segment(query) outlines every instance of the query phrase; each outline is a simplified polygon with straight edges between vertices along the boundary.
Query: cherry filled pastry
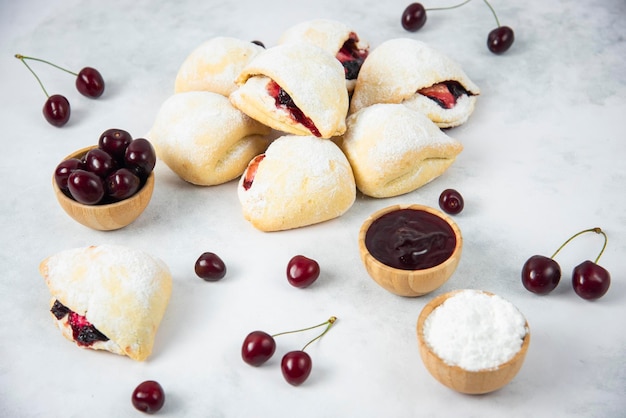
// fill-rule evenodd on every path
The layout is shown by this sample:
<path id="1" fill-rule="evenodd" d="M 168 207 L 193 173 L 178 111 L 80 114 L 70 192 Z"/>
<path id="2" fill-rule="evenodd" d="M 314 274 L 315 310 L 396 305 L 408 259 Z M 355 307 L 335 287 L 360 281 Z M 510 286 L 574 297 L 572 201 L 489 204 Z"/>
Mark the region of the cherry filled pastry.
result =
<path id="1" fill-rule="evenodd" d="M 406 38 L 399 38 L 386 41 L 370 52 L 361 69 L 351 101 L 350 114 L 376 103 L 401 103 L 428 116 L 439 128 L 448 128 L 458 126 L 466 122 L 474 110 L 476 99 L 480 92 L 479 88 L 473 83 L 457 63 L 439 51 L 420 41 Z"/>
<path id="2" fill-rule="evenodd" d="M 39 269 L 52 295 L 50 311 L 63 336 L 82 348 L 107 351 L 126 356 L 138 361 L 144 361 L 152 352 L 155 336 L 170 299 L 172 284 L 171 272 L 164 263 L 141 251 L 117 245 L 103 245 L 66 250 L 51 256 L 41 262 Z"/>
<path id="3" fill-rule="evenodd" d="M 349 98 L 345 83 L 345 72 L 342 65 L 333 54 L 312 44 L 304 42 L 282 44 L 268 49 L 258 54 L 244 69 L 237 80 L 239 88 L 229 96 L 233 105 L 244 113 L 267 126 L 286 133 L 298 135 L 310 135 L 323 138 L 328 138 L 345 133 L 345 120 L 349 104 Z"/>
<path id="4" fill-rule="evenodd" d="M 347 211 L 353 205 L 356 195 L 356 189 L 352 170 L 348 161 L 337 145 L 332 141 L 309 136 L 285 135 L 273 141 L 265 153 L 253 158 L 241 178 L 238 187 L 238 195 L 245 218 L 258 229 L 266 232 L 297 228 L 322 222 L 338 217 Z"/>
<path id="5" fill-rule="evenodd" d="M 361 67 L 369 52 L 369 44 L 360 38 L 355 31 L 343 23 L 334 20 L 326 19 L 315 19 L 308 21 L 302 22 L 291 27 L 284 32 L 279 40 L 279 44 L 298 42 L 308 42 L 324 49 L 333 54 L 342 65 L 345 72 L 346 86 L 349 92 L 353 91 Z"/>

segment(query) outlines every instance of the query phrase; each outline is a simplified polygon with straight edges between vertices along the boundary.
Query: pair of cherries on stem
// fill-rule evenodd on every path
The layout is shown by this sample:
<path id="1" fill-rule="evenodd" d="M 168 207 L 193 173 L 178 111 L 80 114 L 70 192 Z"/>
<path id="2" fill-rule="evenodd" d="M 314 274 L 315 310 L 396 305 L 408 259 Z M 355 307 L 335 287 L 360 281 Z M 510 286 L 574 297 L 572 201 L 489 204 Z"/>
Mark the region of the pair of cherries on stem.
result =
<path id="1" fill-rule="evenodd" d="M 331 316 L 328 320 L 320 324 L 314 326 L 292 331 L 283 332 L 271 335 L 263 331 L 254 331 L 247 335 L 244 341 L 241 349 L 241 353 L 243 361 L 252 366 L 258 367 L 268 361 L 274 355 L 276 348 L 276 343 L 274 338 L 278 336 L 311 330 L 319 327 L 326 326 L 325 330 L 316 337 L 311 340 L 300 350 L 291 351 L 285 354 L 281 361 L 281 369 L 284 379 L 290 384 L 294 386 L 300 386 L 309 376 L 312 369 L 312 360 L 310 355 L 304 351 L 310 344 L 319 339 L 328 332 L 331 327 L 337 320 L 336 316 Z"/>
<path id="2" fill-rule="evenodd" d="M 587 260 L 576 266 L 573 271 L 572 278 L 572 284 L 575 292 L 583 299 L 592 300 L 602 297 L 608 290 L 610 286 L 610 275 L 608 271 L 597 264 L 606 247 L 608 240 L 606 233 L 597 227 L 581 231 L 566 240 L 550 258 L 540 255 L 535 255 L 529 258 L 523 266 L 521 275 L 523 285 L 527 290 L 540 295 L 544 295 L 555 289 L 561 279 L 561 270 L 559 264 L 553 259 L 570 241 L 582 234 L 592 232 L 604 235 L 604 245 L 594 262 Z"/>
<path id="3" fill-rule="evenodd" d="M 71 112 L 70 104 L 66 97 L 59 94 L 49 95 L 40 79 L 26 61 L 31 60 L 45 63 L 70 74 L 76 77 L 75 85 L 78 91 L 86 97 L 95 99 L 101 96 L 104 92 L 105 84 L 103 77 L 97 70 L 91 67 L 86 67 L 82 69 L 77 73 L 64 68 L 45 60 L 33 57 L 26 56 L 19 54 L 15 54 L 15 58 L 19 59 L 28 69 L 34 76 L 47 97 L 47 99 L 43 107 L 43 114 L 46 120 L 52 125 L 58 127 L 64 126 L 69 120 Z"/>
<path id="4" fill-rule="evenodd" d="M 491 11 L 496 21 L 497 27 L 488 33 L 487 46 L 490 51 L 495 54 L 502 54 L 510 48 L 514 41 L 514 31 L 508 26 L 502 26 L 492 6 L 487 0 L 483 0 Z M 447 7 L 430 8 L 426 9 L 421 3 L 413 3 L 406 7 L 402 15 L 402 26 L 406 31 L 414 32 L 422 28 L 426 22 L 427 18 L 426 11 L 446 10 L 460 7 L 472 0 L 467 0 L 459 4 Z"/>

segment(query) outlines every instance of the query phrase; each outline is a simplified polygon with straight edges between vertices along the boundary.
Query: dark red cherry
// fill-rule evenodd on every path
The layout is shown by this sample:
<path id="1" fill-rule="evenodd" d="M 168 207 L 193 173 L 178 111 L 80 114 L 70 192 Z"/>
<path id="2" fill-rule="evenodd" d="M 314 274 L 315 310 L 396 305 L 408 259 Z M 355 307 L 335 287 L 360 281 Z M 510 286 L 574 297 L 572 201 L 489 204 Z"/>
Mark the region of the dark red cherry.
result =
<path id="1" fill-rule="evenodd" d="M 440 194 L 439 201 L 439 205 L 442 210 L 447 213 L 455 215 L 459 213 L 463 210 L 464 206 L 464 201 L 462 195 L 457 191 L 453 189 L 446 189 Z"/>
<path id="2" fill-rule="evenodd" d="M 108 129 L 101 134 L 98 143 L 98 147 L 109 154 L 119 162 L 123 163 L 124 161 L 126 149 L 132 140 L 131 136 L 127 131 L 120 129 Z"/>
<path id="3" fill-rule="evenodd" d="M 55 181 L 57 185 L 61 190 L 66 191 L 68 190 L 68 180 L 69 176 L 74 170 L 79 169 L 84 169 L 85 167 L 83 161 L 77 158 L 71 158 L 61 162 L 56 168 L 54 175 Z"/>
<path id="4" fill-rule="evenodd" d="M 527 260 L 523 266 L 521 276 L 522 283 L 526 289 L 536 294 L 544 295 L 554 290 L 560 281 L 561 275 L 561 270 L 559 265 L 554 259 L 540 255 L 534 255 Z"/>
<path id="5" fill-rule="evenodd" d="M 287 382 L 294 386 L 299 386 L 309 377 L 312 367 L 312 360 L 307 352 L 299 350 L 289 352 L 283 356 L 281 363 L 281 369 L 283 376 Z"/>
<path id="6" fill-rule="evenodd" d="M 244 340 L 241 350 L 242 359 L 248 364 L 254 366 L 259 366 L 271 358 L 275 351 L 276 345 L 274 338 L 270 335 L 262 331 L 254 331 L 248 334 Z"/>
<path id="7" fill-rule="evenodd" d="M 402 15 L 401 22 L 404 29 L 413 33 L 423 27 L 426 22 L 427 18 L 426 11 L 424 7 L 421 3 L 413 3 L 407 6 Z"/>
<path id="8" fill-rule="evenodd" d="M 608 271 L 594 262 L 587 260 L 575 267 L 572 276 L 572 284 L 575 291 L 581 298 L 589 300 L 597 299 L 606 294 L 610 286 L 611 279 Z"/>
<path id="9" fill-rule="evenodd" d="M 134 195 L 139 190 L 141 182 L 140 178 L 132 171 L 126 168 L 121 168 L 116 170 L 106 178 L 105 183 L 106 195 L 116 201 L 124 200 Z"/>
<path id="10" fill-rule="evenodd" d="M 154 168 L 156 163 L 156 153 L 151 143 L 147 139 L 141 138 L 136 138 L 130 142 L 126 149 L 125 156 L 125 167 L 137 170 L 146 178 L 147 178 Z"/>
<path id="11" fill-rule="evenodd" d="M 77 169 L 70 174 L 68 178 L 68 189 L 73 199 L 83 204 L 92 205 L 99 203 L 105 195 L 104 186 L 101 178 L 97 175 L 91 172 L 81 169 Z"/>
<path id="12" fill-rule="evenodd" d="M 103 77 L 96 69 L 90 67 L 86 67 L 81 69 L 77 76 L 75 84 L 79 92 L 83 95 L 90 98 L 98 98 L 103 94 L 105 87 L 105 83 Z"/>
<path id="13" fill-rule="evenodd" d="M 195 264 L 195 271 L 198 276 L 199 277 L 206 281 L 217 281 L 223 278 L 226 273 L 226 266 L 222 259 L 214 253 L 210 252 L 203 252 L 197 260 Z"/>
<path id="14" fill-rule="evenodd" d="M 320 274 L 320 268 L 318 263 L 314 260 L 301 255 L 295 255 L 288 263 L 286 273 L 288 281 L 293 287 L 304 288 L 316 281 Z"/>
<path id="15" fill-rule="evenodd" d="M 86 169 L 104 179 L 117 168 L 117 164 L 113 157 L 105 151 L 99 148 L 93 148 L 87 152 L 84 158 Z"/>
<path id="16" fill-rule="evenodd" d="M 491 31 L 488 36 L 487 43 L 488 48 L 492 53 L 497 54 L 502 54 L 510 48 L 514 41 L 514 32 L 510 27 L 506 26 L 500 26 Z"/>
<path id="17" fill-rule="evenodd" d="M 70 118 L 71 110 L 69 102 L 64 96 L 57 94 L 49 96 L 43 107 L 43 114 L 46 120 L 53 126 L 60 127 L 66 124 Z"/>
<path id="18" fill-rule="evenodd" d="M 165 402 L 165 394 L 161 385 L 157 381 L 149 380 L 143 382 L 136 387 L 132 394 L 131 400 L 133 405 L 137 410 L 150 414 L 157 412 L 162 408 Z"/>

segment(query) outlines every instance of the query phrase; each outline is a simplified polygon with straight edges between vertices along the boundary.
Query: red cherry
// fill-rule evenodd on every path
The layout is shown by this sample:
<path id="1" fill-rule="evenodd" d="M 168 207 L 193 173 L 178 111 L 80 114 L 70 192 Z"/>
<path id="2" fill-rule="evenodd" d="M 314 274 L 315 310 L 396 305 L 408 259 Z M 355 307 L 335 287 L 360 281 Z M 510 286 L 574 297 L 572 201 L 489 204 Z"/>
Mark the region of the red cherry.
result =
<path id="1" fill-rule="evenodd" d="M 226 273 L 226 268 L 225 264 L 219 256 L 211 252 L 202 253 L 195 264 L 195 271 L 198 276 L 206 281 L 217 281 L 223 278 Z"/>
<path id="2" fill-rule="evenodd" d="M 420 29 L 425 25 L 427 18 L 426 11 L 424 7 L 421 3 L 413 3 L 407 6 L 402 15 L 401 22 L 402 25 L 405 30 L 412 32 L 418 31 Z"/>
<path id="3" fill-rule="evenodd" d="M 165 395 L 162 387 L 158 382 L 151 380 L 140 383 L 133 392 L 131 399 L 133 405 L 137 410 L 151 414 L 157 412 L 163 407 L 165 400 Z"/>
<path id="4" fill-rule="evenodd" d="M 543 295 L 548 294 L 557 287 L 561 277 L 561 269 L 557 262 L 551 258 L 539 255 L 536 255 L 529 258 L 524 265 L 522 271 L 522 283 L 527 290 L 536 294 Z"/>
<path id="5" fill-rule="evenodd" d="M 275 351 L 276 345 L 274 338 L 270 335 L 262 331 L 254 331 L 248 334 L 244 340 L 241 350 L 242 359 L 248 364 L 254 366 L 259 366 L 271 358 Z"/>
<path id="6" fill-rule="evenodd" d="M 77 76 L 75 84 L 78 91 L 83 95 L 90 98 L 98 98 L 103 94 L 105 87 L 104 79 L 100 73 L 95 69 L 90 67 L 86 67 L 81 69 Z"/>
<path id="7" fill-rule="evenodd" d="M 64 126 L 69 120 L 71 112 L 69 101 L 64 96 L 56 94 L 48 98 L 45 103 L 42 111 L 45 118 L 51 125 L 58 127 Z"/>
<path id="8" fill-rule="evenodd" d="M 611 281 L 609 272 L 607 270 L 595 263 L 588 260 L 575 267 L 572 276 L 572 282 L 575 292 L 582 298 L 588 300 L 594 300 L 599 298 L 606 294 L 610 286 Z"/>
<path id="9" fill-rule="evenodd" d="M 499 26 L 491 31 L 488 36 L 487 43 L 488 48 L 492 53 L 497 54 L 501 54 L 508 50 L 512 45 L 514 41 L 514 32 L 510 27 L 506 26 Z"/>
<path id="10" fill-rule="evenodd" d="M 303 288 L 307 287 L 317 280 L 321 271 L 318 263 L 314 260 L 301 255 L 296 255 L 288 263 L 286 272 L 289 283 L 294 287 Z"/>
<path id="11" fill-rule="evenodd" d="M 464 201 L 462 195 L 457 191 L 453 189 L 446 189 L 440 194 L 439 201 L 439 205 L 442 210 L 449 214 L 455 215 L 459 213 L 463 210 L 464 206 Z"/>
<path id="12" fill-rule="evenodd" d="M 294 386 L 299 386 L 309 377 L 312 367 L 312 359 L 305 351 L 297 350 L 289 352 L 283 356 L 281 363 L 281 369 L 283 376 L 287 382 Z"/>

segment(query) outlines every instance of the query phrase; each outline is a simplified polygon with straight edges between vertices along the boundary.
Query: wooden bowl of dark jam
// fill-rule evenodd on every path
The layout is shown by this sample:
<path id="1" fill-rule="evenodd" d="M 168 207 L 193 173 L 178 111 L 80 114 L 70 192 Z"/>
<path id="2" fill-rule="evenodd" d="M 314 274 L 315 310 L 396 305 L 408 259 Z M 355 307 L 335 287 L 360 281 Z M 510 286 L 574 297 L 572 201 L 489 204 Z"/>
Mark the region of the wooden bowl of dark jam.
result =
<path id="1" fill-rule="evenodd" d="M 462 236 L 458 227 L 450 217 L 431 207 L 415 204 L 411 205 L 394 205 L 380 210 L 371 215 L 362 225 L 358 240 L 361 257 L 368 273 L 381 287 L 396 295 L 412 297 L 419 296 L 432 292 L 444 284 L 451 276 L 456 269 L 461 258 L 462 246 Z"/>

